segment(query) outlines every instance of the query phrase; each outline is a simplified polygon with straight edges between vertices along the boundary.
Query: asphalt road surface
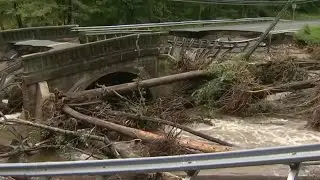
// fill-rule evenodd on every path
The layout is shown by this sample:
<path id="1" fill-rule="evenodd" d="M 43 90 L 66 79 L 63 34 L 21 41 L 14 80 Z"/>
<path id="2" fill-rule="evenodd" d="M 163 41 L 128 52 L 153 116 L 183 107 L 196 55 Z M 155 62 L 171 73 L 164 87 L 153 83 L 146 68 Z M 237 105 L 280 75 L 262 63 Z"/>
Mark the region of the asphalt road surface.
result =
<path id="1" fill-rule="evenodd" d="M 198 32 L 202 31 L 219 30 L 230 30 L 249 31 L 264 32 L 269 26 L 271 23 L 271 21 L 268 22 L 256 23 L 245 24 L 227 25 L 220 26 L 222 25 L 216 26 L 207 27 L 195 28 L 189 28 L 174 30 L 177 31 L 181 31 Z M 320 19 L 316 20 L 302 21 L 279 21 L 274 30 L 275 31 L 295 31 L 301 28 L 305 25 L 308 24 L 312 26 L 313 25 L 320 25 Z"/>

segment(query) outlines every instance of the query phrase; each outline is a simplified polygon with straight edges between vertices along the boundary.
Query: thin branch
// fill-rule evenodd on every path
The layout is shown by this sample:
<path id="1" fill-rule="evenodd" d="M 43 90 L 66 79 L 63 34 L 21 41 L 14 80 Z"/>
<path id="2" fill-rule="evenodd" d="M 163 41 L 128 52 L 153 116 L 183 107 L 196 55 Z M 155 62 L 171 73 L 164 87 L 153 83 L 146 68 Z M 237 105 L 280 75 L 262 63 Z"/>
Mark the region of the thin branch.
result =
<path id="1" fill-rule="evenodd" d="M 74 107 L 85 106 L 97 104 L 104 102 L 100 100 L 96 100 L 98 101 L 93 101 L 81 103 L 75 104 L 67 104 L 71 107 Z"/>
<path id="2" fill-rule="evenodd" d="M 62 134 L 76 136 L 80 137 L 84 137 L 95 140 L 101 141 L 106 143 L 109 150 L 116 156 L 114 157 L 119 157 L 120 155 L 117 151 L 116 149 L 107 137 L 92 135 L 89 133 L 86 134 L 78 132 L 66 130 L 60 129 L 61 128 L 52 127 L 45 125 L 37 123 L 34 123 L 32 122 L 19 119 L 7 119 L 8 122 L 12 122 L 29 126 L 45 129 L 51 131 Z M 4 123 L 4 121 L 0 122 L 0 123 Z"/>

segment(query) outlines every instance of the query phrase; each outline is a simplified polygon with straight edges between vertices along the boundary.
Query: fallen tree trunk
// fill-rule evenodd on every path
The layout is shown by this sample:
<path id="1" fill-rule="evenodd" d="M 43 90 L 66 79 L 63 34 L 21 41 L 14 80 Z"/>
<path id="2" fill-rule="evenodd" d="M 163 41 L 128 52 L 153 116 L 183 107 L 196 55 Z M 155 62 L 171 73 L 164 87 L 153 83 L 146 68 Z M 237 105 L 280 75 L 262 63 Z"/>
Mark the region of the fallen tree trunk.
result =
<path id="1" fill-rule="evenodd" d="M 270 92 L 275 93 L 291 91 L 294 91 L 304 89 L 312 88 L 316 86 L 316 85 L 318 81 L 319 83 L 320 79 L 312 79 L 310 80 L 300 81 L 292 82 L 284 84 L 274 87 L 270 89 Z"/>
<path id="2" fill-rule="evenodd" d="M 108 129 L 119 133 L 133 138 L 138 138 L 146 142 L 152 142 L 156 140 L 165 140 L 166 136 L 156 134 L 136 129 L 123 126 L 109 122 L 93 117 L 88 116 L 80 113 L 70 108 L 70 107 L 66 105 L 62 108 L 65 113 L 70 115 L 75 118 L 83 121 L 87 123 L 106 128 Z M 197 150 L 208 153 L 212 152 L 216 152 L 227 151 L 230 150 L 226 147 L 215 145 L 207 144 L 207 143 L 196 140 L 182 139 L 177 139 L 178 144 L 186 148 L 194 149 Z"/>
<path id="3" fill-rule="evenodd" d="M 210 136 L 194 130 L 188 127 L 169 121 L 157 118 L 148 117 L 144 116 L 138 115 L 133 114 L 119 111 L 115 111 L 109 110 L 105 112 L 107 113 L 107 114 L 115 116 L 122 116 L 127 117 L 134 120 L 141 120 L 159 123 L 162 124 L 170 125 L 170 126 L 179 128 L 179 129 L 183 130 L 192 134 L 203 138 L 210 141 L 226 146 L 233 146 L 232 144 L 216 138 Z"/>
<path id="4" fill-rule="evenodd" d="M 272 94 L 277 93 L 294 91 L 298 90 L 311 88 L 315 87 L 320 80 L 318 77 L 317 79 L 313 79 L 301 81 L 292 82 L 284 84 L 278 85 L 279 86 L 269 87 L 264 89 L 252 91 L 248 91 L 257 95 L 270 94 L 270 93 Z"/>
<path id="5" fill-rule="evenodd" d="M 154 78 L 137 82 L 128 83 L 124 84 L 116 85 L 103 88 L 99 88 L 90 90 L 83 91 L 75 93 L 69 93 L 65 95 L 68 97 L 66 100 L 70 100 L 83 101 L 97 97 L 106 96 L 111 96 L 115 95 L 114 91 L 115 91 L 120 94 L 123 93 L 129 92 L 133 90 L 135 90 L 139 88 L 146 88 L 153 87 L 166 84 L 174 83 L 174 82 L 186 80 L 199 77 L 211 76 L 209 75 L 211 74 L 206 71 L 192 71 L 184 73 L 183 73 L 166 76 L 157 78 Z"/>

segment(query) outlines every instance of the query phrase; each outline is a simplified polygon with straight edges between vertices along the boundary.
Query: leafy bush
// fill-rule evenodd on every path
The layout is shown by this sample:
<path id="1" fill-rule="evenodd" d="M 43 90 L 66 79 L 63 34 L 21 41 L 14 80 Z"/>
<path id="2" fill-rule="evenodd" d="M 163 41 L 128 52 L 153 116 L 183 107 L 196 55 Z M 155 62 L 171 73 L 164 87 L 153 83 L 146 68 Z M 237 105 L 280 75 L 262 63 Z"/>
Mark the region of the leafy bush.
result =
<path id="1" fill-rule="evenodd" d="M 295 35 L 295 39 L 299 41 L 299 42 L 303 42 L 304 44 L 311 45 L 320 45 L 320 26 L 313 26 L 305 25 L 303 28 L 298 31 Z"/>
<path id="2" fill-rule="evenodd" d="M 221 103 L 220 98 L 224 96 L 226 93 L 229 94 L 230 89 L 236 89 L 231 87 L 236 87 L 240 86 L 245 87 L 250 86 L 255 83 L 255 79 L 252 74 L 248 69 L 248 63 L 243 61 L 238 61 L 228 61 L 220 64 L 216 64 L 209 68 L 208 72 L 209 71 L 215 78 L 204 85 L 193 93 L 192 95 L 196 100 L 196 102 L 202 104 L 202 103 L 207 104 L 211 106 L 216 106 L 221 107 L 230 102 L 222 101 Z M 246 87 L 242 89 L 247 89 Z"/>

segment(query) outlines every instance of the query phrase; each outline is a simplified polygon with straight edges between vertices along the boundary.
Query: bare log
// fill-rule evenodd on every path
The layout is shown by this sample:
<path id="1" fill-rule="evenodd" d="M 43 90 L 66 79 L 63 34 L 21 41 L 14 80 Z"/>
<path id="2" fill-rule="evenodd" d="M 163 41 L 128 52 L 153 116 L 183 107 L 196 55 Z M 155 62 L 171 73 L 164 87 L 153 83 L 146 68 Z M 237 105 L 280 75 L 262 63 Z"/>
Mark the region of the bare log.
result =
<path id="1" fill-rule="evenodd" d="M 129 92 L 135 90 L 139 88 L 146 88 L 153 87 L 166 84 L 174 83 L 174 82 L 186 80 L 199 77 L 203 77 L 211 75 L 208 72 L 204 71 L 191 71 L 189 72 L 183 73 L 166 76 L 157 78 L 154 78 L 137 82 L 135 82 L 123 84 L 101 88 L 93 89 L 75 93 L 72 93 L 66 94 L 68 100 L 73 100 L 82 101 L 88 99 L 90 99 L 96 97 L 107 96 L 111 96 L 115 95 L 114 91 L 115 91 L 120 94 L 123 93 Z"/>
<path id="2" fill-rule="evenodd" d="M 104 143 L 108 145 L 107 146 L 111 153 L 113 157 L 117 158 L 118 159 L 122 158 L 119 152 L 118 151 L 108 138 L 107 138 L 105 135 L 104 140 L 105 138 Z"/>
<path id="3" fill-rule="evenodd" d="M 179 129 L 183 130 L 192 134 L 203 138 L 210 141 L 226 146 L 233 146 L 232 144 L 216 138 L 210 136 L 194 130 L 190 128 L 173 122 L 157 118 L 143 116 L 141 115 L 137 115 L 129 113 L 119 111 L 115 111 L 109 110 L 105 112 L 107 113 L 107 114 L 115 116 L 122 116 L 127 117 L 133 120 L 140 120 L 154 122 L 162 124 L 170 125 L 170 126 L 179 128 Z"/>
<path id="4" fill-rule="evenodd" d="M 71 107 L 78 106 L 76 107 L 83 106 L 87 106 L 101 103 L 104 101 L 98 100 L 95 101 L 87 102 L 75 104 L 67 104 Z"/>
<path id="5" fill-rule="evenodd" d="M 311 88 L 315 87 L 320 80 L 318 77 L 317 79 L 313 79 L 301 81 L 292 82 L 272 87 L 269 87 L 265 89 L 257 90 L 253 91 L 249 91 L 247 92 L 253 93 L 257 95 L 261 95 L 265 94 L 287 92 L 296 91 L 298 90 Z"/>
<path id="6" fill-rule="evenodd" d="M 270 90 L 270 92 L 275 93 L 285 92 L 290 91 L 294 91 L 298 90 L 311 88 L 315 87 L 320 80 L 320 79 L 310 79 L 312 80 L 308 80 L 292 82 L 284 84 L 274 87 L 273 86 Z"/>
<path id="7" fill-rule="evenodd" d="M 146 157 L 141 155 L 144 153 L 140 152 L 142 150 L 136 150 L 129 145 L 126 145 L 132 143 L 136 144 L 136 142 L 134 139 L 133 141 L 127 142 L 123 142 L 115 143 L 114 146 L 121 155 L 121 158 L 135 158 Z M 90 142 L 94 147 L 100 150 L 104 153 L 108 155 L 110 155 L 110 149 L 107 148 L 103 142 L 94 140 Z M 167 172 L 160 172 L 159 174 L 160 176 L 164 176 L 170 179 L 175 180 L 182 180 L 182 178 L 171 173 Z M 154 176 L 151 174 L 144 174 L 148 176 Z"/>
<path id="8" fill-rule="evenodd" d="M 148 142 L 152 142 L 156 140 L 164 140 L 166 137 L 162 135 L 159 135 L 152 133 L 136 129 L 123 126 L 109 122 L 93 117 L 88 116 L 80 113 L 70 108 L 70 107 L 66 105 L 63 107 L 63 111 L 67 114 L 71 115 L 73 117 L 83 121 L 87 123 L 106 128 L 127 136 L 134 138 L 138 138 L 144 141 Z M 230 150 L 226 147 L 215 145 L 208 144 L 204 142 L 196 140 L 182 139 L 178 139 L 177 141 L 181 146 L 192 149 L 198 150 L 200 151 L 209 153 L 210 152 L 216 152 L 226 151 Z"/>

